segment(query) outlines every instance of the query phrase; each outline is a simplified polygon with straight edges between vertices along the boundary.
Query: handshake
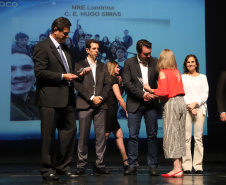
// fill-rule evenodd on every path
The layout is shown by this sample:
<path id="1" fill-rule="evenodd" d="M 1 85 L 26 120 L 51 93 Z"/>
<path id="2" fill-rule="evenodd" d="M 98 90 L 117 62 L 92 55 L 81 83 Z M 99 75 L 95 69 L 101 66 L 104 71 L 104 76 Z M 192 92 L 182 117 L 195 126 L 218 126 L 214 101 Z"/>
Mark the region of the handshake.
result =
<path id="1" fill-rule="evenodd" d="M 138 79 L 143 86 L 143 87 L 145 91 L 145 93 L 143 95 L 143 100 L 146 101 L 150 101 L 152 99 L 156 98 L 157 96 L 153 94 L 153 89 L 151 89 L 151 88 L 148 84 L 144 84 L 144 82 L 142 78 L 140 77 L 138 77 Z"/>
<path id="2" fill-rule="evenodd" d="M 146 101 L 150 101 L 150 100 L 155 98 L 156 96 L 155 95 L 148 92 L 145 92 L 143 95 L 143 100 Z"/>
<path id="3" fill-rule="evenodd" d="M 154 93 L 153 95 L 153 89 L 151 89 L 151 87 L 149 85 L 145 84 L 144 87 L 145 92 L 146 91 L 143 95 L 144 102 L 145 101 L 151 101 L 149 100 L 153 99 L 157 97 Z"/>

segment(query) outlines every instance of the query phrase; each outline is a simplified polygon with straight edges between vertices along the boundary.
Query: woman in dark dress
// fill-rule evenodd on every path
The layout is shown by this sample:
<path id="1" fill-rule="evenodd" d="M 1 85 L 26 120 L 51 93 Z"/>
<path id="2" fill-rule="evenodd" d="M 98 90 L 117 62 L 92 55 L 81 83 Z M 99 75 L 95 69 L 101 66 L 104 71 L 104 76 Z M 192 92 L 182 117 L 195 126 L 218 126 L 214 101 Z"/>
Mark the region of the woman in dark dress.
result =
<path id="1" fill-rule="evenodd" d="M 107 99 L 107 104 L 108 106 L 106 120 L 107 118 L 106 125 L 106 134 L 105 132 L 106 140 L 107 140 L 111 132 L 115 135 L 116 139 L 116 143 L 119 149 L 122 156 L 124 169 L 128 167 L 127 158 L 128 158 L 126 152 L 123 139 L 123 134 L 117 119 L 117 117 L 118 103 L 119 103 L 126 113 L 127 116 L 126 105 L 124 99 L 122 98 L 119 86 L 119 81 L 117 77 L 117 74 L 118 76 L 120 70 L 117 62 L 113 61 L 109 61 L 107 64 L 108 70 L 111 76 L 112 84 L 112 88 Z"/>

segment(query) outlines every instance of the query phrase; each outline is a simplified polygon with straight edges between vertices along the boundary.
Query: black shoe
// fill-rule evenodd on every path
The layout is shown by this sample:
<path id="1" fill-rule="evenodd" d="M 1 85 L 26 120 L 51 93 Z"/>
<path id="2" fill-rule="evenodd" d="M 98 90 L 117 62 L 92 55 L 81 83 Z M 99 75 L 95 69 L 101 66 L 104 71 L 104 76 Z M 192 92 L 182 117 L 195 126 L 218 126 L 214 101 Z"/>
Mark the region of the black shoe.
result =
<path id="1" fill-rule="evenodd" d="M 126 168 L 128 169 L 124 171 L 124 175 L 136 175 L 137 173 L 137 168 L 133 167 L 128 166 L 130 167 Z"/>
<path id="2" fill-rule="evenodd" d="M 190 170 L 186 170 L 182 172 L 185 174 L 191 174 L 191 171 Z"/>
<path id="3" fill-rule="evenodd" d="M 195 171 L 195 174 L 203 174 L 203 171 L 202 170 L 199 170 Z"/>
<path id="4" fill-rule="evenodd" d="M 123 166 L 125 172 L 128 168 L 130 166 L 124 162 L 128 161 L 127 160 L 127 159 L 123 161 Z"/>
<path id="5" fill-rule="evenodd" d="M 57 172 L 57 174 L 61 175 L 69 179 L 74 179 L 78 177 L 78 175 L 74 175 L 69 171 L 67 172 Z"/>
<path id="6" fill-rule="evenodd" d="M 83 168 L 77 168 L 76 173 L 78 175 L 86 174 L 85 173 L 85 169 Z"/>
<path id="7" fill-rule="evenodd" d="M 158 176 L 159 175 L 158 172 L 157 168 L 150 168 L 149 171 L 149 175 L 152 176 Z"/>
<path id="8" fill-rule="evenodd" d="M 103 174 L 110 174 L 110 171 L 108 170 L 104 167 L 102 168 L 96 167 L 96 165 L 93 166 L 93 171 L 94 173 Z"/>
<path id="9" fill-rule="evenodd" d="M 78 177 L 78 175 L 76 175 L 72 174 L 69 170 L 69 172 L 66 172 L 62 174 L 63 176 L 69 179 L 74 179 Z"/>
<path id="10" fill-rule="evenodd" d="M 54 181 L 58 181 L 59 179 L 60 178 L 56 175 L 54 174 L 50 174 L 46 176 L 42 176 L 43 180 Z"/>

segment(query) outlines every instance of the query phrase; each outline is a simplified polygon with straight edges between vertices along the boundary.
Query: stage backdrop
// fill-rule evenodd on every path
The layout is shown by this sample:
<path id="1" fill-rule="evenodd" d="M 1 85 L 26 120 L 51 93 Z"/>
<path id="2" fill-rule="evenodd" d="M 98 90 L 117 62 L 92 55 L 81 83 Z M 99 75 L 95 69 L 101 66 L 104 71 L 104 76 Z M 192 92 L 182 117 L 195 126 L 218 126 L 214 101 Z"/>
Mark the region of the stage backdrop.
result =
<path id="1" fill-rule="evenodd" d="M 152 42 L 153 46 L 152 51 L 152 56 L 158 58 L 161 51 L 167 48 L 172 50 L 175 54 L 180 72 L 183 73 L 183 63 L 187 54 L 195 54 L 199 60 L 200 66 L 200 73 L 206 74 L 205 33 L 205 0 L 100 0 L 28 0 L 0 1 L 0 22 L 1 26 L 0 33 L 1 37 L 0 54 L 1 52 L 0 85 L 0 140 L 9 140 L 40 139 L 40 122 L 38 112 L 38 108 L 32 105 L 35 95 L 35 80 L 33 71 L 32 54 L 33 49 L 36 43 L 48 36 L 51 25 L 54 19 L 63 16 L 68 18 L 72 22 L 71 32 L 68 37 L 72 38 L 73 47 L 77 46 L 76 36 L 81 29 L 87 38 L 94 38 L 98 35 L 101 42 L 106 36 L 110 42 L 117 40 L 116 44 L 122 44 L 128 50 L 124 55 L 124 59 L 132 57 L 136 54 L 136 42 L 141 39 L 146 39 Z M 127 121 L 124 117 L 122 111 L 119 110 L 119 121 L 126 139 L 128 135 Z M 132 41 L 129 47 L 125 43 L 125 31 L 126 29 Z M 140 138 L 146 138 L 146 133 L 143 119 L 140 134 Z M 158 119 L 159 128 L 158 131 L 158 137 L 162 137 L 162 119 Z M 107 62 L 107 53 L 103 51 L 99 58 L 104 62 Z M 205 123 L 204 134 L 207 134 L 207 124 Z M 19 95 L 22 91 L 26 92 L 26 96 Z M 94 136 L 92 127 L 91 138 L 95 137 Z M 123 67 L 123 61 L 118 64 Z M 24 43 L 24 49 L 20 48 Z"/>

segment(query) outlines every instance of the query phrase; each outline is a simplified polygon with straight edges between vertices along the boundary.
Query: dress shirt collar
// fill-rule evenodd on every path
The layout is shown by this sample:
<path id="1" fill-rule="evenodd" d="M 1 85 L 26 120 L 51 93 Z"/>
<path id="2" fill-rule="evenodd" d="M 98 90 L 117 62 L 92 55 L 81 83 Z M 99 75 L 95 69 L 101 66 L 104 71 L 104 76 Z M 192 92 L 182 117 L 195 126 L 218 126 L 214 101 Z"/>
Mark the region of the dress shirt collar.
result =
<path id="1" fill-rule="evenodd" d="M 148 63 L 149 62 L 145 63 L 139 59 L 138 55 L 137 54 L 137 59 L 139 64 L 141 64 L 145 67 L 148 67 Z"/>
<path id="2" fill-rule="evenodd" d="M 142 62 L 139 58 L 137 54 L 137 57 L 138 63 L 142 63 Z"/>
<path id="3" fill-rule="evenodd" d="M 97 62 L 97 60 L 95 60 L 95 64 L 94 62 L 93 64 L 87 56 L 87 60 L 90 66 L 95 65 Z"/>
<path id="4" fill-rule="evenodd" d="M 58 49 L 60 44 L 50 35 L 51 36 L 49 36 L 56 48 Z"/>

